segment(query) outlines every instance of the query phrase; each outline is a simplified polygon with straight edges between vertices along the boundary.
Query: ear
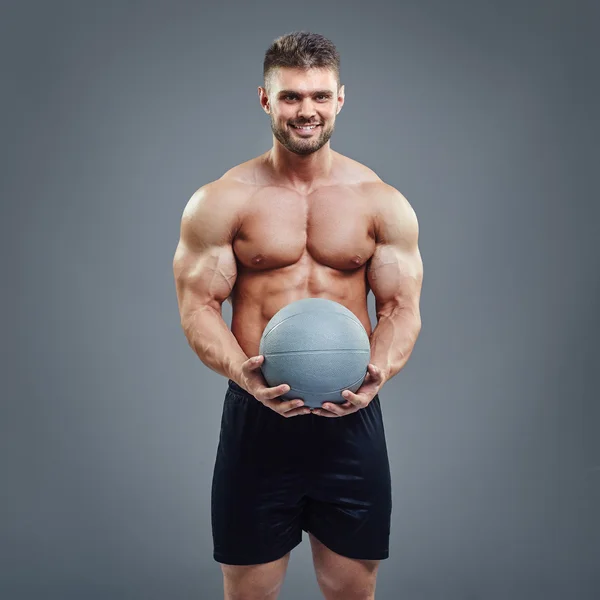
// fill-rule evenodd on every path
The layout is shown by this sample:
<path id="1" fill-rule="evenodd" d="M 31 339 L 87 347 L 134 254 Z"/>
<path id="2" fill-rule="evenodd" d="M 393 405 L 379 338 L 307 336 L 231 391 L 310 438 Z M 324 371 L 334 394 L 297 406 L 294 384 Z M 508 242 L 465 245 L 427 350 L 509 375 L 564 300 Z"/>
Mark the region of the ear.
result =
<path id="1" fill-rule="evenodd" d="M 336 115 L 340 112 L 344 104 L 345 100 L 345 86 L 341 85 L 339 90 L 338 93 L 337 99 L 338 105 Z"/>
<path id="2" fill-rule="evenodd" d="M 262 108 L 268 114 L 270 114 L 270 104 L 267 92 L 267 90 L 261 86 L 259 86 L 258 89 L 259 100 Z"/>

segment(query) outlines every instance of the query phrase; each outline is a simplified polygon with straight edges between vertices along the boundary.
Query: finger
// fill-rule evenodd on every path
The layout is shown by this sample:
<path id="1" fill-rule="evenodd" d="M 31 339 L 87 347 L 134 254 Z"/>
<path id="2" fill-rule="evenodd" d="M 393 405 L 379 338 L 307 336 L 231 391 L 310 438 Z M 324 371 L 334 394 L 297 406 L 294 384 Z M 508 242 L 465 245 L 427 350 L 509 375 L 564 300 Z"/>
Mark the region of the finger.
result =
<path id="1" fill-rule="evenodd" d="M 368 371 L 371 375 L 376 381 L 381 382 L 384 378 L 382 369 L 370 363 L 369 363 L 368 367 Z"/>
<path id="2" fill-rule="evenodd" d="M 313 414 L 323 417 L 330 418 L 339 418 L 356 411 L 357 410 L 353 410 L 349 412 L 333 412 L 322 407 L 321 408 L 313 409 Z"/>
<path id="3" fill-rule="evenodd" d="M 283 413 L 279 413 L 284 417 L 289 418 L 297 416 L 310 414 L 310 409 L 306 407 L 301 407 L 299 408 L 293 409 Z"/>
<path id="4" fill-rule="evenodd" d="M 342 395 L 347 401 L 356 407 L 361 408 L 365 407 L 369 401 L 363 394 L 355 394 L 349 390 L 345 390 Z"/>
<path id="5" fill-rule="evenodd" d="M 300 399 L 290 400 L 267 399 L 263 403 L 264 405 L 278 413 L 283 415 L 286 413 L 296 409 L 304 407 L 304 401 Z"/>
<path id="6" fill-rule="evenodd" d="M 316 415 L 318 416 L 332 418 L 337 418 L 340 416 L 327 410 L 322 408 L 313 408 L 311 412 Z"/>
<path id="7" fill-rule="evenodd" d="M 355 412 L 359 409 L 351 403 L 347 402 L 342 404 L 338 404 L 327 402 L 322 405 L 323 409 L 335 414 L 339 416 L 344 416 Z"/>
<path id="8" fill-rule="evenodd" d="M 250 358 L 245 362 L 245 366 L 251 371 L 256 370 L 260 367 L 264 360 L 264 356 L 263 355 L 259 355 Z"/>
<path id="9" fill-rule="evenodd" d="M 358 411 L 359 409 L 350 403 L 346 402 L 342 404 L 329 403 L 325 403 L 320 407 L 313 410 L 313 413 L 319 416 L 330 417 L 343 417 Z"/>
<path id="10" fill-rule="evenodd" d="M 307 406 L 306 408 L 304 401 L 302 399 L 296 398 L 298 399 L 274 401 L 277 404 L 278 410 L 281 414 L 285 414 L 291 412 L 293 412 L 299 408 L 304 408 L 310 410 Z"/>
<path id="11" fill-rule="evenodd" d="M 268 388 L 268 387 L 261 388 L 256 397 L 258 399 L 262 402 L 271 401 L 286 393 L 290 390 L 290 386 L 286 384 L 280 384 L 280 385 L 273 387 Z"/>

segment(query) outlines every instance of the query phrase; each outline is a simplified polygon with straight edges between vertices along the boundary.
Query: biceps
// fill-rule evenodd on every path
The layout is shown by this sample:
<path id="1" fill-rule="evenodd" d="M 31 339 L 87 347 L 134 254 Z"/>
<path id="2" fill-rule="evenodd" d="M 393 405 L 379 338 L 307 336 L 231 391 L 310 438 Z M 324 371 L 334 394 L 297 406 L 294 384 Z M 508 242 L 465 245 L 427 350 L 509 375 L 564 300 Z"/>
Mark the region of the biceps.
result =
<path id="1" fill-rule="evenodd" d="M 221 305 L 230 295 L 237 277 L 237 270 L 235 257 L 231 244 L 222 246 L 212 246 L 200 252 L 190 252 L 183 246 L 178 247 L 174 260 L 174 273 L 176 282 L 178 301 L 182 318 L 194 312 L 198 309 L 208 306 L 220 311 Z"/>
<path id="2" fill-rule="evenodd" d="M 407 308 L 418 311 L 418 306 L 422 282 L 422 261 L 418 249 L 408 252 L 391 245 L 382 244 L 378 245 L 367 270 L 367 278 L 376 300 L 377 315 L 386 314 L 398 308 Z"/>

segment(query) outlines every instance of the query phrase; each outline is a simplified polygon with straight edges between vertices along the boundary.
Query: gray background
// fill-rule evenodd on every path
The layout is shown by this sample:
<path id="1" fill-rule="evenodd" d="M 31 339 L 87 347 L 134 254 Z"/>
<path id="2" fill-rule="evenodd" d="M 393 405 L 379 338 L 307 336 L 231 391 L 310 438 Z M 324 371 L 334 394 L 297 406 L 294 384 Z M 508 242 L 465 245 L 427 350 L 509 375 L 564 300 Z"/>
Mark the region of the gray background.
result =
<path id="1" fill-rule="evenodd" d="M 312 30 L 329 36 L 340 49 L 347 97 L 331 147 L 366 164 L 405 194 L 419 215 L 425 274 L 422 301 L 423 330 L 410 362 L 381 392 L 392 468 L 394 503 L 390 559 L 381 565 L 376 598 L 422 600 L 587 600 L 600 596 L 600 412 L 597 394 L 599 276 L 597 167 L 598 153 L 597 9 L 591 3 L 538 1 L 310 2 L 297 3 L 103 2 L 3 2 L 0 23 L 2 74 L 2 359 L 0 431 L 0 597 L 4 600 L 181 600 L 221 598 L 221 573 L 211 554 L 210 484 L 226 380 L 203 365 L 188 346 L 180 328 L 171 266 L 182 210 L 192 193 L 231 167 L 270 148 L 270 127 L 256 97 L 264 52 L 274 37 L 293 30 Z M 306 539 L 293 553 L 282 600 L 319 598 Z"/>

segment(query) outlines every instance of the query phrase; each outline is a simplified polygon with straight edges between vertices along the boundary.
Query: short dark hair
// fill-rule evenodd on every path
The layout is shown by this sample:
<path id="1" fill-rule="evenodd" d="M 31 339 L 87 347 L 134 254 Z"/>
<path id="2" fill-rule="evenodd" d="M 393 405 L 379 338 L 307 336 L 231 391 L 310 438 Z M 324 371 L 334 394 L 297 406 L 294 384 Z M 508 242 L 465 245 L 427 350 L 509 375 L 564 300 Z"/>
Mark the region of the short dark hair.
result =
<path id="1" fill-rule="evenodd" d="M 335 72 L 338 85 L 340 85 L 340 56 L 334 44 L 328 39 L 322 35 L 303 31 L 287 33 L 274 40 L 270 47 L 266 50 L 263 66 L 264 84 L 267 88 L 269 74 L 278 67 L 303 68 L 329 68 Z"/>

